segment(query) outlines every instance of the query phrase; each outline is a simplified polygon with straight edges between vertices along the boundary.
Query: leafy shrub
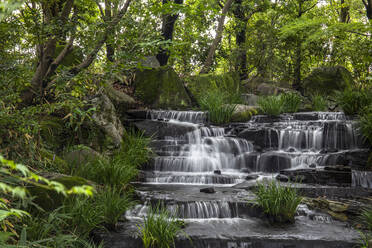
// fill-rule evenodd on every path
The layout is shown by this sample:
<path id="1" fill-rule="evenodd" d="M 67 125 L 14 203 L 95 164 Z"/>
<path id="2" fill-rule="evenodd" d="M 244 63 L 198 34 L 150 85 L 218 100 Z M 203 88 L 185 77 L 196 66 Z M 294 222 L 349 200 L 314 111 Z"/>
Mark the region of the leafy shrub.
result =
<path id="1" fill-rule="evenodd" d="M 364 139 L 367 140 L 372 146 L 372 105 L 363 110 L 359 117 L 359 125 L 361 133 Z"/>
<path id="2" fill-rule="evenodd" d="M 155 207 L 150 207 L 146 217 L 145 216 L 143 225 L 139 226 L 138 227 L 143 244 L 145 248 L 166 248 L 175 247 L 175 240 L 177 233 L 182 229 L 182 224 L 178 221 L 164 208 L 160 207 L 160 204 Z"/>
<path id="3" fill-rule="evenodd" d="M 68 203 L 67 213 L 71 214 L 71 226 L 75 227 L 82 236 L 85 236 L 101 224 L 104 224 L 109 230 L 116 230 L 116 224 L 120 218 L 134 203 L 133 199 L 131 197 L 131 193 L 126 192 L 113 188 L 105 188 L 100 191 L 92 198 L 85 198 L 79 197 Z"/>
<path id="4" fill-rule="evenodd" d="M 205 94 L 200 100 L 200 105 L 203 110 L 208 111 L 209 119 L 212 123 L 218 124 L 222 124 L 231 121 L 232 116 L 236 107 L 236 104 L 231 104 L 230 100 L 231 100 L 229 95 L 225 93 L 218 89 L 214 89 L 205 93 Z"/>
<path id="5" fill-rule="evenodd" d="M 312 109 L 315 111 L 326 111 L 328 107 L 327 102 L 327 101 L 323 96 L 319 94 L 316 94 L 311 96 Z"/>
<path id="6" fill-rule="evenodd" d="M 269 96 L 265 97 L 261 97 L 258 101 L 258 104 L 260 108 L 263 113 L 271 116 L 275 116 L 280 115 L 283 111 L 283 103 L 280 96 Z"/>
<path id="7" fill-rule="evenodd" d="M 294 218 L 297 208 L 301 201 L 303 197 L 298 196 L 296 188 L 290 187 L 286 187 L 275 181 L 273 181 L 267 184 L 261 183 L 258 184 L 258 188 L 256 193 L 258 205 L 263 209 L 264 213 L 268 216 L 270 221 L 273 222 L 283 223 L 290 222 L 294 222 Z"/>
<path id="8" fill-rule="evenodd" d="M 360 113 L 363 109 L 364 108 L 372 103 L 372 94 L 371 90 L 367 89 L 348 88 L 343 91 L 337 92 L 336 95 L 336 101 L 337 103 L 343 110 L 347 115 L 354 115 Z"/>
<path id="9" fill-rule="evenodd" d="M 128 185 L 131 181 L 135 179 L 138 174 L 138 167 L 150 159 L 151 151 L 148 147 L 150 139 L 144 137 L 142 133 L 132 132 L 125 133 L 122 148 L 114 154 L 113 158 L 109 159 L 102 159 L 94 161 L 79 167 L 75 174 L 93 181 L 97 183 L 119 188 Z"/>
<path id="10" fill-rule="evenodd" d="M 288 113 L 293 113 L 298 111 L 302 103 L 302 99 L 300 95 L 292 92 L 290 92 L 288 93 L 283 94 L 279 97 L 281 98 L 283 108 L 282 111 Z"/>

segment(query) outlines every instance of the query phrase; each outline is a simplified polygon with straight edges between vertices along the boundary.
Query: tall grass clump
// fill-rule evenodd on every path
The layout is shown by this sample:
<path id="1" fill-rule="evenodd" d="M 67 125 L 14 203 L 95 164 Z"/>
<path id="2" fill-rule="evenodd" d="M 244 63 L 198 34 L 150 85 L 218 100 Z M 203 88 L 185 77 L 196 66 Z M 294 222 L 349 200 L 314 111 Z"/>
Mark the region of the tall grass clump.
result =
<path id="1" fill-rule="evenodd" d="M 328 107 L 327 101 L 322 95 L 318 94 L 315 94 L 311 96 L 311 100 L 312 108 L 314 111 L 326 111 Z"/>
<path id="2" fill-rule="evenodd" d="M 283 111 L 283 103 L 280 96 L 265 96 L 267 97 L 262 97 L 258 100 L 258 104 L 260 109 L 264 114 L 272 116 L 276 116 L 280 115 Z"/>
<path id="3" fill-rule="evenodd" d="M 286 187 L 275 181 L 266 184 L 264 183 L 258 183 L 257 193 L 256 191 L 258 205 L 262 208 L 264 212 L 272 223 L 293 223 L 295 214 L 298 206 L 302 202 L 302 197 L 298 195 L 298 193 L 296 189 L 292 187 Z"/>
<path id="4" fill-rule="evenodd" d="M 236 107 L 236 104 L 231 102 L 231 96 L 218 89 L 213 89 L 206 92 L 204 96 L 202 96 L 199 102 L 202 110 L 208 111 L 209 121 L 216 124 L 222 124 L 230 122 Z"/>
<path id="5" fill-rule="evenodd" d="M 362 222 L 369 231 L 372 231 L 372 208 L 367 208 L 363 210 L 361 214 L 360 218 Z"/>
<path id="6" fill-rule="evenodd" d="M 136 178 L 139 172 L 139 167 L 149 160 L 151 153 L 149 146 L 150 139 L 143 136 L 143 133 L 131 131 L 126 133 L 123 138 L 123 142 L 121 147 L 114 155 L 111 159 L 101 159 L 87 163 L 89 164 L 82 165 L 78 168 L 75 174 L 93 181 L 97 183 L 119 188 L 124 187 Z"/>
<path id="7" fill-rule="evenodd" d="M 343 91 L 340 91 L 336 93 L 336 101 L 337 103 L 347 115 L 354 115 L 359 113 L 367 106 L 371 104 L 372 104 L 372 90 L 368 89 L 348 88 Z"/>
<path id="8" fill-rule="evenodd" d="M 302 97 L 298 94 L 293 92 L 289 92 L 289 93 L 282 94 L 280 97 L 282 102 L 283 110 L 283 112 L 289 113 L 293 113 L 298 111 L 302 103 Z"/>
<path id="9" fill-rule="evenodd" d="M 369 143 L 372 147 L 372 105 L 371 105 L 367 107 L 366 107 L 359 116 L 359 129 L 364 139 L 369 142 Z"/>
<path id="10" fill-rule="evenodd" d="M 150 207 L 146 217 L 144 219 L 144 223 L 138 227 L 143 244 L 145 248 L 166 248 L 175 247 L 175 239 L 177 234 L 181 231 L 182 227 L 182 223 L 176 220 L 169 212 L 165 207 L 161 207 L 159 203 L 156 207 Z"/>

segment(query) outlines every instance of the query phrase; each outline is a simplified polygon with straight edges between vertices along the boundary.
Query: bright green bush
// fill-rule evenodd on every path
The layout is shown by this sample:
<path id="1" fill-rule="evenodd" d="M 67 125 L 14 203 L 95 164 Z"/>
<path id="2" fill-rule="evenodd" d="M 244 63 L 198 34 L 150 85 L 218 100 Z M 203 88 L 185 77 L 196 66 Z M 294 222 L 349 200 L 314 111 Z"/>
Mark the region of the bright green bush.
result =
<path id="1" fill-rule="evenodd" d="M 328 107 L 327 102 L 327 101 L 323 96 L 319 94 L 314 94 L 316 95 L 312 95 L 311 98 L 312 109 L 315 111 L 326 111 Z"/>
<path id="2" fill-rule="evenodd" d="M 155 207 L 150 207 L 146 217 L 145 216 L 143 225 L 139 226 L 138 227 L 143 244 L 145 248 L 166 248 L 175 247 L 175 241 L 176 235 L 180 232 L 183 224 L 178 221 L 164 208 L 158 205 Z"/>
<path id="3" fill-rule="evenodd" d="M 281 111 L 288 113 L 293 113 L 298 111 L 302 103 L 302 97 L 298 94 L 293 92 L 289 92 L 281 95 L 280 96 L 282 102 L 283 110 Z"/>
<path id="4" fill-rule="evenodd" d="M 292 187 L 286 187 L 275 181 L 266 184 L 264 183 L 258 183 L 257 193 L 256 191 L 258 205 L 261 207 L 271 222 L 275 223 L 275 222 L 279 223 L 294 222 L 294 218 L 298 205 L 301 203 L 302 199 L 298 194 L 296 189 Z"/>
<path id="5" fill-rule="evenodd" d="M 347 115 L 354 115 L 359 113 L 367 106 L 371 104 L 372 104 L 372 94 L 371 90 L 367 89 L 349 88 L 348 88 L 343 91 L 340 91 L 336 93 L 336 101 L 337 103 Z"/>
<path id="6" fill-rule="evenodd" d="M 214 90 L 207 91 L 204 96 L 201 97 L 200 102 L 201 109 L 205 111 L 208 111 L 209 121 L 216 124 L 221 124 L 225 123 L 230 122 L 237 104 L 234 104 L 230 101 L 231 99 L 229 95 L 225 93 L 218 89 L 212 89 Z"/>
<path id="7" fill-rule="evenodd" d="M 283 103 L 280 96 L 269 96 L 265 97 L 261 97 L 258 101 L 258 103 L 259 107 L 263 114 L 269 115 L 272 116 L 277 116 L 283 113 Z"/>

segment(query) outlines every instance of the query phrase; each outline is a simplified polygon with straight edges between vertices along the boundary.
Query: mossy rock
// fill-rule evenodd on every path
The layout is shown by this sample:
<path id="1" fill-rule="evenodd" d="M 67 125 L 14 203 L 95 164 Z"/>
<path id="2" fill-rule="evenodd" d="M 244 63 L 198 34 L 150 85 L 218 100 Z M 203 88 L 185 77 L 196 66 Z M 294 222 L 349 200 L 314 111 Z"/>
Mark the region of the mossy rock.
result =
<path id="1" fill-rule="evenodd" d="M 191 101 L 184 87 L 183 83 L 177 74 L 172 68 L 166 67 L 161 68 L 147 69 L 136 71 L 136 77 L 134 82 L 135 92 L 135 96 L 144 103 L 149 106 L 153 108 L 186 108 L 191 106 Z"/>
<path id="2" fill-rule="evenodd" d="M 97 152 L 91 148 L 83 145 L 79 145 L 69 149 L 71 150 L 67 152 L 66 152 L 64 156 L 65 161 L 66 161 L 70 168 L 75 168 L 97 160 L 103 159 L 103 157 Z"/>
<path id="3" fill-rule="evenodd" d="M 247 105 L 239 104 L 237 104 L 235 108 L 234 112 L 231 119 L 232 122 L 248 122 L 251 118 L 254 115 L 258 114 L 258 110 L 256 107 Z"/>
<path id="4" fill-rule="evenodd" d="M 66 197 L 62 194 L 55 191 L 32 185 L 27 187 L 29 193 L 34 197 L 34 202 L 43 209 L 49 211 L 61 207 Z M 66 189 L 69 190 L 73 187 L 77 186 L 90 185 L 92 186 L 91 182 L 83 178 L 75 176 L 69 176 L 61 174 L 52 174 L 48 175 L 42 175 L 49 180 L 58 182 L 65 186 Z"/>
<path id="5" fill-rule="evenodd" d="M 306 95 L 317 94 L 328 96 L 336 90 L 340 90 L 341 91 L 348 87 L 350 87 L 353 83 L 353 79 L 351 74 L 345 67 L 339 66 L 333 67 L 323 67 L 315 68 L 310 74 L 310 75 L 303 80 L 302 87 Z"/>
<path id="6" fill-rule="evenodd" d="M 68 168 L 68 163 L 63 159 L 56 154 L 52 152 L 45 149 L 41 149 L 40 152 L 41 157 L 42 155 L 42 159 L 52 165 L 52 167 L 59 171 L 60 172 L 65 172 Z"/>
<path id="7" fill-rule="evenodd" d="M 225 92 L 230 95 L 239 94 L 240 90 L 240 83 L 239 74 L 230 72 L 232 73 L 217 74 L 219 75 L 213 74 L 203 74 L 187 78 L 187 87 L 188 89 L 196 100 L 199 101 L 204 94 L 208 91 L 212 89 L 219 89 Z"/>

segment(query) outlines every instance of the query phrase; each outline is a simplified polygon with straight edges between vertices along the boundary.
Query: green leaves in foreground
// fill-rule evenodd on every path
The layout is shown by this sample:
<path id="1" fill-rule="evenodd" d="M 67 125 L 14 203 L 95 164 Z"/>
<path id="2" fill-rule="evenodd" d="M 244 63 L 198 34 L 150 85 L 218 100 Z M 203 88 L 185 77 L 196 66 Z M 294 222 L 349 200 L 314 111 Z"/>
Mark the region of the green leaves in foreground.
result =
<path id="1" fill-rule="evenodd" d="M 138 227 L 143 244 L 145 248 L 166 248 L 175 247 L 175 240 L 177 233 L 181 230 L 182 226 L 181 222 L 176 220 L 164 207 L 158 205 L 154 208 L 150 207 L 146 217 L 145 216 L 143 225 L 139 226 Z"/>
<path id="2" fill-rule="evenodd" d="M 264 212 L 268 217 L 270 222 L 279 223 L 294 222 L 294 217 L 298 206 L 301 202 L 303 197 L 298 196 L 297 189 L 289 186 L 283 186 L 277 181 L 274 180 L 269 183 L 258 183 L 257 193 L 256 191 L 258 205 L 262 208 Z"/>

